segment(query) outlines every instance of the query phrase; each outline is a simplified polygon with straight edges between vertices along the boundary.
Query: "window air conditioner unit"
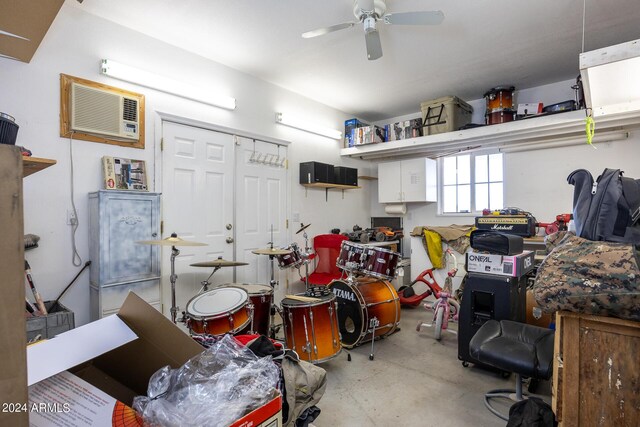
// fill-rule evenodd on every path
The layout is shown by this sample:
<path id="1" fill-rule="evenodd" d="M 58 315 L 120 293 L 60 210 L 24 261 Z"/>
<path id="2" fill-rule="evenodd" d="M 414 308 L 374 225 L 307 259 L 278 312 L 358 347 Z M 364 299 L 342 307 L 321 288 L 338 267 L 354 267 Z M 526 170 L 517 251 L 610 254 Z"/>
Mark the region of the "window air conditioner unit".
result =
<path id="1" fill-rule="evenodd" d="M 73 82 L 71 86 L 71 103 L 70 107 L 71 127 L 73 131 L 93 134 L 104 135 L 125 140 L 138 141 L 140 129 L 140 108 L 138 99 L 125 96 L 109 90 L 92 87 Z"/>

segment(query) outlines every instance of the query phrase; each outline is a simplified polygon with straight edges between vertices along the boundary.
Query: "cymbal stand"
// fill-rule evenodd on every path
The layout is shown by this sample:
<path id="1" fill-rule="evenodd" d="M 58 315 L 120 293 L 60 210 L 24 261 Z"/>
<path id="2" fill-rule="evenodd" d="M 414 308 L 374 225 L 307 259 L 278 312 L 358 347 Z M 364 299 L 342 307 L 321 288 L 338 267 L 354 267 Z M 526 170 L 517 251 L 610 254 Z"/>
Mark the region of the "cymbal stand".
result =
<path id="1" fill-rule="evenodd" d="M 305 241 L 305 251 L 303 256 L 304 260 L 305 268 L 305 285 L 308 289 L 309 285 L 309 256 L 311 255 L 310 250 L 311 249 L 308 245 L 308 235 L 306 231 L 306 229 L 303 234 L 303 237 Z"/>
<path id="2" fill-rule="evenodd" d="M 202 286 L 200 292 L 206 292 L 208 291 L 208 287 L 211 283 L 210 284 L 209 280 L 213 275 L 213 274 L 217 272 L 221 267 L 214 267 L 214 269 L 213 271 L 208 278 L 201 282 Z"/>
<path id="3" fill-rule="evenodd" d="M 175 246 L 172 246 L 172 250 L 170 259 L 171 269 L 170 281 L 171 285 L 171 306 L 170 311 L 171 315 L 171 319 L 174 324 L 176 323 L 176 315 L 179 310 L 176 304 L 176 300 L 175 285 L 177 278 L 175 271 L 175 261 L 176 257 L 181 253 Z"/>

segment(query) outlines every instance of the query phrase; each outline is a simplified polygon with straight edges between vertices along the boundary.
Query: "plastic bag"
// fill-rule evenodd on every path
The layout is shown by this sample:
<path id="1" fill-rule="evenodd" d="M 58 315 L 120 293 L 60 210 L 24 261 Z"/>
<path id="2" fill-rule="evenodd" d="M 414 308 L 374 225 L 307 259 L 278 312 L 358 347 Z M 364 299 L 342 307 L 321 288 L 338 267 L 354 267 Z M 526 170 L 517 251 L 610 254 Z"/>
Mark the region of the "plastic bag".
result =
<path id="1" fill-rule="evenodd" d="M 226 426 L 272 399 L 279 380 L 279 368 L 270 357 L 258 358 L 248 349 L 237 343 L 232 336 L 228 335 L 177 369 L 166 366 L 158 371 L 151 377 L 148 387 L 148 396 L 139 396 L 134 399 L 133 408 L 141 414 L 145 423 L 151 426 Z"/>

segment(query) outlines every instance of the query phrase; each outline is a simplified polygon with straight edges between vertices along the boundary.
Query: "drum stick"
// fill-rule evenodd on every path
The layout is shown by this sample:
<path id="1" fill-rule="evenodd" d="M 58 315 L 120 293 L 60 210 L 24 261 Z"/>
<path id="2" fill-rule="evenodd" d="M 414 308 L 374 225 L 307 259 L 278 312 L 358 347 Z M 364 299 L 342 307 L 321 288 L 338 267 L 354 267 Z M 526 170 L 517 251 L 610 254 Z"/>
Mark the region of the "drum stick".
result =
<path id="1" fill-rule="evenodd" d="M 30 313 L 31 316 L 35 316 L 35 309 L 31 303 L 30 303 L 28 299 L 25 298 L 26 302 L 26 309 L 28 313 Z"/>
<path id="2" fill-rule="evenodd" d="M 322 301 L 321 299 L 317 298 L 310 297 L 298 295 L 285 295 L 285 298 L 306 302 L 315 302 Z"/>
<path id="3" fill-rule="evenodd" d="M 38 308 L 43 315 L 48 315 L 47 311 L 43 301 L 39 293 L 35 287 L 31 274 L 29 262 L 25 260 L 25 274 L 30 287 L 36 301 Z"/>

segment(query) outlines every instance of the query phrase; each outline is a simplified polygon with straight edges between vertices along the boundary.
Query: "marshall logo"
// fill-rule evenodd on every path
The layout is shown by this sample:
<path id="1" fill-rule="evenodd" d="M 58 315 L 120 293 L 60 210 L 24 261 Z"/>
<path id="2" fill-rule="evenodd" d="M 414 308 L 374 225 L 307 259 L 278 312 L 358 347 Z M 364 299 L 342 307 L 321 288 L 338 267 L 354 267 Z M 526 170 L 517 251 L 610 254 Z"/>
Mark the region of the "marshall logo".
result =
<path id="1" fill-rule="evenodd" d="M 477 224 L 516 224 L 525 225 L 529 223 L 529 219 L 526 217 L 516 217 L 494 216 L 489 216 L 485 217 L 477 217 Z"/>
<path id="2" fill-rule="evenodd" d="M 333 291 L 337 298 L 345 299 L 351 301 L 356 302 L 355 294 L 351 292 L 348 292 L 342 289 L 334 288 L 333 287 Z"/>
<path id="3" fill-rule="evenodd" d="M 500 225 L 496 224 L 491 227 L 492 230 L 513 230 L 514 226 L 512 225 Z"/>
<path id="4" fill-rule="evenodd" d="M 490 262 L 490 257 L 488 256 L 479 255 L 469 254 L 468 257 L 469 257 L 469 261 L 488 262 Z"/>

